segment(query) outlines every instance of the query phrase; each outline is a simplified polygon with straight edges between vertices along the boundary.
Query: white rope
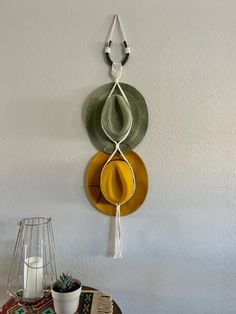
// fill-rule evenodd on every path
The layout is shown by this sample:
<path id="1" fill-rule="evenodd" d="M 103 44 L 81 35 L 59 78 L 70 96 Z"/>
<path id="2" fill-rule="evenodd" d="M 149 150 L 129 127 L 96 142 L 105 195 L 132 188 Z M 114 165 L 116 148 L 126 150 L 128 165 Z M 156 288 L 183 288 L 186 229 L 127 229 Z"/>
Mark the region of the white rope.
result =
<path id="1" fill-rule="evenodd" d="M 121 32 L 123 39 L 123 41 L 126 41 L 126 37 L 124 31 L 121 21 L 121 20 L 118 14 L 117 13 L 117 18 L 119 23 Z"/>
<path id="2" fill-rule="evenodd" d="M 112 42 L 112 38 L 114 31 L 115 26 L 117 22 L 119 23 L 121 34 L 124 42 L 125 41 L 126 43 L 126 38 L 122 24 L 120 18 L 118 14 L 114 15 L 114 17 L 112 25 L 110 32 L 108 36 L 107 43 L 109 44 L 111 40 Z"/>
<path id="3" fill-rule="evenodd" d="M 107 99 L 112 95 L 114 91 L 116 86 L 118 87 L 122 95 L 125 99 L 128 104 L 129 104 L 129 102 L 122 88 L 119 83 L 119 81 L 122 75 L 122 64 L 120 62 L 118 63 L 113 62 L 111 69 L 111 75 L 114 81 L 114 84 L 107 98 Z"/>
<path id="4" fill-rule="evenodd" d="M 131 53 L 130 47 L 128 45 L 127 47 L 127 42 L 123 27 L 119 16 L 117 13 L 114 17 L 110 32 L 109 33 L 106 44 L 104 51 L 107 55 L 107 53 L 110 54 L 111 50 L 110 44 L 111 44 L 114 31 L 116 23 L 118 22 L 120 27 L 120 31 L 122 36 L 123 41 L 125 45 L 124 51 L 126 55 Z"/>
<path id="5" fill-rule="evenodd" d="M 106 52 L 104 53 L 110 53 L 111 51 L 111 47 L 107 46 L 106 46 L 104 51 Z"/>
<path id="6" fill-rule="evenodd" d="M 116 209 L 115 226 L 115 245 L 114 254 L 114 258 L 122 258 L 122 244 L 121 229 L 120 212 L 120 204 L 116 204 Z"/>
<path id="7" fill-rule="evenodd" d="M 127 47 L 125 47 L 125 54 L 128 54 L 126 53 L 130 54 L 131 52 L 131 50 L 129 46 Z"/>
<path id="8" fill-rule="evenodd" d="M 113 34 L 114 30 L 117 20 L 118 15 L 116 15 L 118 14 L 114 15 L 113 23 L 109 34 L 108 37 L 107 42 L 109 45 L 109 43 L 112 39 Z"/>
<path id="9" fill-rule="evenodd" d="M 113 139 L 107 132 L 104 128 L 103 125 L 101 125 L 104 132 L 109 139 L 115 144 L 115 148 L 113 152 L 103 167 L 101 174 L 102 175 L 103 170 L 105 167 L 112 159 L 117 152 L 119 152 L 122 157 L 127 163 L 130 168 L 133 175 L 134 182 L 134 186 L 136 189 L 136 185 L 134 173 L 131 165 L 128 160 L 125 156 L 121 150 L 120 145 L 121 143 L 125 141 L 125 140 L 128 136 L 132 127 L 132 120 L 128 130 L 122 139 L 119 141 L 118 142 Z M 122 70 L 120 70 L 118 66 L 116 69 L 115 65 L 118 65 L 114 63 L 114 68 L 112 64 L 112 72 L 115 82 L 106 100 L 110 98 L 114 91 L 117 85 L 122 95 L 126 100 L 130 107 L 129 102 L 122 88 L 119 83 L 119 78 L 122 76 L 119 74 L 115 74 L 116 70 L 118 71 L 116 72 L 122 73 Z M 119 64 L 121 68 L 122 69 L 122 66 L 120 62 Z"/>
<path id="10" fill-rule="evenodd" d="M 114 143 L 115 147 L 114 151 L 113 152 L 104 165 L 102 169 L 100 177 L 102 177 L 103 173 L 104 170 L 107 165 L 112 159 L 117 152 L 119 152 L 122 157 L 128 165 L 132 174 L 134 188 L 132 193 L 129 198 L 130 199 L 133 195 L 136 189 L 136 184 L 135 175 L 132 167 L 130 163 L 126 157 L 125 156 L 120 147 L 120 144 L 125 141 L 125 140 L 128 136 L 132 127 L 132 121 L 131 123 L 128 130 L 124 136 L 120 141 L 115 141 L 107 132 L 104 128 L 103 125 L 101 125 L 104 132 L 109 139 Z M 115 229 L 115 243 L 114 258 L 122 258 L 122 238 L 121 233 L 120 208 L 125 202 L 118 204 L 113 204 L 116 206 Z M 121 78 L 122 72 L 122 67 L 121 63 L 113 63 L 112 68 L 111 74 L 115 82 L 106 100 L 112 95 L 117 85 L 119 89 L 123 97 L 124 97 L 128 104 L 130 106 L 129 102 L 122 88 L 119 83 L 119 79 Z M 111 203 L 108 199 L 107 201 Z M 127 199 L 126 202 L 128 201 Z"/>
<path id="11" fill-rule="evenodd" d="M 122 66 L 120 62 L 118 63 L 113 62 L 111 69 L 111 75 L 115 82 L 116 83 L 118 84 L 119 82 L 120 77 L 121 79 L 122 73 Z"/>

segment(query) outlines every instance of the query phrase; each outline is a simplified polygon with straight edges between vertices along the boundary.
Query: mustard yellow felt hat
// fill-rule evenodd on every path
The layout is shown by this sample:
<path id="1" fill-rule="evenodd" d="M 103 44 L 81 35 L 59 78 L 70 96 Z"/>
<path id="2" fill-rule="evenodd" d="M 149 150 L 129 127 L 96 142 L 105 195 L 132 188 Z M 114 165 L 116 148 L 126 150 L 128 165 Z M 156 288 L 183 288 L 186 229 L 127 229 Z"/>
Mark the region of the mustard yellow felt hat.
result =
<path id="1" fill-rule="evenodd" d="M 103 152 L 98 152 L 90 162 L 87 169 L 86 178 L 86 183 L 87 195 L 91 202 L 98 210 L 107 215 L 112 216 L 116 216 L 116 207 L 112 204 L 121 204 L 121 217 L 130 214 L 139 208 L 145 200 L 148 189 L 148 177 L 145 165 L 139 155 L 133 151 L 130 151 L 124 154 L 131 166 L 132 170 L 122 157 L 117 153 L 110 162 L 104 167 L 110 155 Z M 136 178 L 134 183 L 133 175 Z"/>
<path id="2" fill-rule="evenodd" d="M 111 203 L 117 205 L 117 204 L 121 205 L 127 202 L 132 196 L 135 191 L 135 178 L 132 170 L 128 164 L 125 160 L 111 160 L 102 170 L 100 178 L 100 185 L 101 191 L 106 200 Z"/>

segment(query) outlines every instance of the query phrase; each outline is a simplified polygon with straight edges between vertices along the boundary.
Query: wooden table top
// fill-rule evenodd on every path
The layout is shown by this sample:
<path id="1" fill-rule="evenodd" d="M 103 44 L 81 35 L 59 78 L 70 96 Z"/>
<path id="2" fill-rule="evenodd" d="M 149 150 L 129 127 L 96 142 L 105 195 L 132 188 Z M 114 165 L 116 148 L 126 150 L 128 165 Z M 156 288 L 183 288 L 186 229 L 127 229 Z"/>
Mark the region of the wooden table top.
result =
<path id="1" fill-rule="evenodd" d="M 0 307 L 0 314 L 5 314 L 9 312 L 10 313 L 19 307 L 17 300 L 12 297 L 2 306 L 2 310 Z M 51 296 L 50 295 L 46 297 L 45 297 L 44 301 L 42 301 L 43 299 L 37 302 L 41 302 L 40 306 L 38 303 L 39 308 L 36 310 L 40 312 L 43 308 L 45 306 L 49 306 L 52 302 Z M 113 314 L 122 314 L 121 310 L 116 302 L 113 299 Z M 85 290 L 98 291 L 98 289 L 86 286 L 82 286 L 82 291 Z M 27 313 L 31 312 L 31 311 L 29 306 L 26 311 Z M 24 304 L 23 307 L 25 306 Z M 16 313 L 15 311 L 14 313 Z"/>

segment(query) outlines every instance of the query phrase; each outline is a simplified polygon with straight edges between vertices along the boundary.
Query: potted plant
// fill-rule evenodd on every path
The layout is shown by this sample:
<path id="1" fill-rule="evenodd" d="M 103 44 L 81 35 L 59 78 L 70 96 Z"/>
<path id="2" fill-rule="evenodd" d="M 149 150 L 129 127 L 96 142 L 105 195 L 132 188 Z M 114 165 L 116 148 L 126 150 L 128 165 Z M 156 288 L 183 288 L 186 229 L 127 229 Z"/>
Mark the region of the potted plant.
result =
<path id="1" fill-rule="evenodd" d="M 81 292 L 82 286 L 80 281 L 76 279 L 72 278 L 72 276 L 68 273 L 62 273 L 59 278 L 52 286 L 52 295 L 54 306 L 55 312 L 58 314 L 73 314 L 77 311 L 79 303 L 79 300 Z"/>

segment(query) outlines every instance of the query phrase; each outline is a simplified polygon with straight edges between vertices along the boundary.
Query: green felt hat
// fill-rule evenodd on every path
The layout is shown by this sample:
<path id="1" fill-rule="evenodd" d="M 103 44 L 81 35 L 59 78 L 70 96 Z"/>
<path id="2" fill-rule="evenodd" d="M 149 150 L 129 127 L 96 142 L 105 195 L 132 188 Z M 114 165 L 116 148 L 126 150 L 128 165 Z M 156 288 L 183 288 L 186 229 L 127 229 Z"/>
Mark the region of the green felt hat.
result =
<path id="1" fill-rule="evenodd" d="M 104 131 L 111 139 L 118 142 L 122 140 L 126 135 L 129 131 L 132 125 L 132 115 L 130 106 L 126 99 L 122 96 L 118 94 L 114 94 L 108 98 L 105 103 L 102 110 L 101 115 L 101 124 Z"/>
<path id="2" fill-rule="evenodd" d="M 146 132 L 148 124 L 148 112 L 145 100 L 138 90 L 132 86 L 121 82 L 120 85 L 126 95 L 128 102 L 124 99 L 117 85 L 111 97 L 107 98 L 113 86 L 113 82 L 100 87 L 91 94 L 87 101 L 86 124 L 89 136 L 93 144 L 98 150 L 110 153 L 114 151 L 114 143 L 107 137 L 106 132 L 114 141 L 120 141 L 130 128 L 129 136 L 120 145 L 122 151 L 126 152 L 136 147 L 142 140 Z"/>

